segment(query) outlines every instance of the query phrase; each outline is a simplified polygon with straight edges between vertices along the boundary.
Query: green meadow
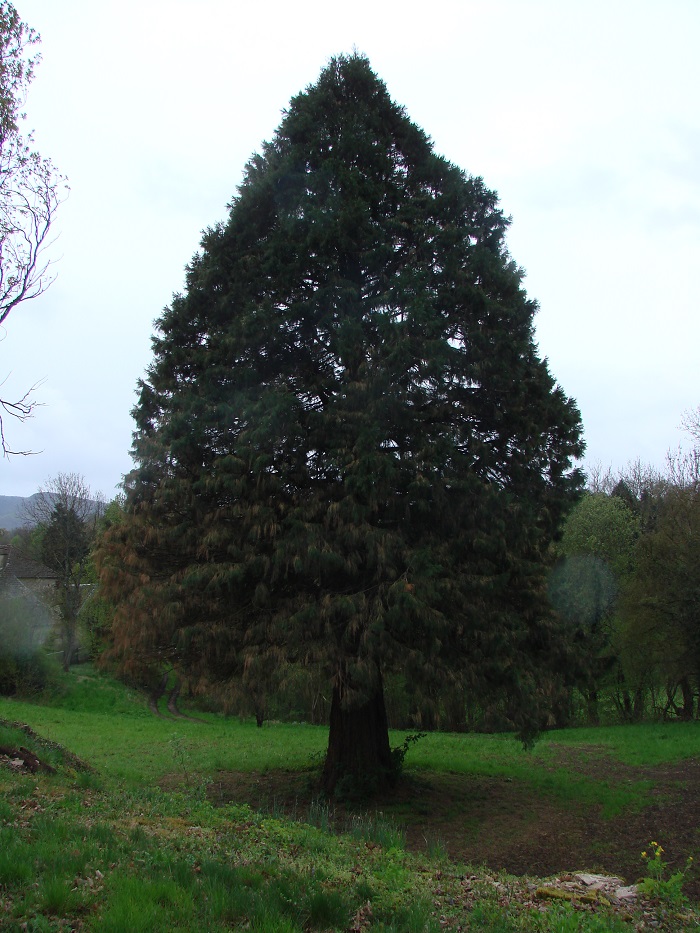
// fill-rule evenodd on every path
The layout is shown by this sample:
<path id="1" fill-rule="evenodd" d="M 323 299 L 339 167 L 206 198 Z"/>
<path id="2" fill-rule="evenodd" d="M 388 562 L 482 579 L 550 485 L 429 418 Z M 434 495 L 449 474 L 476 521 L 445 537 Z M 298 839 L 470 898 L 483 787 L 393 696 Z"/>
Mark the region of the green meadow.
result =
<path id="1" fill-rule="evenodd" d="M 621 910 L 603 899 L 580 901 L 563 893 L 535 896 L 533 892 L 558 890 L 553 882 L 509 875 L 454 859 L 431 825 L 431 799 L 406 798 L 398 806 L 344 808 L 341 822 L 334 801 L 320 801 L 311 790 L 326 745 L 327 729 L 303 724 L 254 723 L 193 711 L 198 721 L 153 716 L 142 696 L 86 666 L 67 674 L 58 693 L 35 704 L 0 698 L 0 746 L 30 748 L 57 771 L 32 775 L 3 759 L 0 771 L 0 930 L 191 931 L 247 930 L 258 931 L 390 931 L 486 930 L 596 931 L 700 929 L 698 915 L 681 887 L 687 879 L 659 858 L 661 874 L 638 905 Z M 700 730 L 695 722 L 557 731 L 545 734 L 532 751 L 524 751 L 511 735 L 428 734 L 412 745 L 406 759 L 406 780 L 437 795 L 444 782 L 467 789 L 488 782 L 515 788 L 522 799 L 544 800 L 564 809 L 589 805 L 606 821 L 647 806 L 654 784 L 650 778 L 616 780 L 609 762 L 633 769 L 669 765 L 691 759 L 700 753 Z M 262 807 L 250 800 L 218 799 L 210 790 L 229 773 L 251 777 L 264 787 L 266 776 L 310 790 L 292 817 L 269 798 Z M 566 763 L 579 749 L 606 765 L 589 773 Z M 426 844 L 420 852 L 406 842 L 420 821 Z M 391 744 L 401 745 L 407 733 L 394 732 Z M 36 735 L 20 731 L 13 723 L 25 723 Z"/>

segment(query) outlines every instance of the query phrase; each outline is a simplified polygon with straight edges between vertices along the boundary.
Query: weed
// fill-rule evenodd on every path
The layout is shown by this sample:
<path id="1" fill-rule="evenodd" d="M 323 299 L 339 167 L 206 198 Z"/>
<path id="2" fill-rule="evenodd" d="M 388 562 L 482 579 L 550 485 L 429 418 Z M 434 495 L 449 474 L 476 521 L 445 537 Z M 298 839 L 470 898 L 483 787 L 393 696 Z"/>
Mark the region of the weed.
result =
<path id="1" fill-rule="evenodd" d="M 190 764 L 191 756 L 190 751 L 180 735 L 173 734 L 169 742 L 173 757 L 182 772 L 186 787 L 190 789 L 191 785 L 190 780 Z"/>
<path id="2" fill-rule="evenodd" d="M 346 826 L 346 832 L 354 838 L 380 845 L 387 850 L 392 849 L 401 850 L 405 848 L 406 838 L 403 828 L 385 817 L 380 810 L 373 813 L 365 813 L 352 815 L 349 819 Z"/>
<path id="3" fill-rule="evenodd" d="M 100 790 L 104 785 L 103 779 L 95 772 L 87 770 L 82 770 L 76 776 L 76 786 L 84 790 Z"/>
<path id="4" fill-rule="evenodd" d="M 0 824 L 8 823 L 12 820 L 14 812 L 13 809 L 7 801 L 0 799 Z"/>
<path id="5" fill-rule="evenodd" d="M 444 841 L 439 834 L 437 835 L 424 835 L 427 854 L 430 860 L 439 863 L 444 863 L 450 858 Z"/>
<path id="6" fill-rule="evenodd" d="M 171 879 L 120 876 L 113 881 L 105 910 L 100 921 L 100 933 L 150 933 L 154 930 L 173 929 L 180 926 L 180 920 L 192 916 L 192 902 L 190 896 Z"/>
<path id="7" fill-rule="evenodd" d="M 335 809 L 330 805 L 328 801 L 322 798 L 314 798 L 310 803 L 308 821 L 311 825 L 315 826 L 324 832 L 331 833 L 334 831 L 335 821 L 336 816 Z"/>
<path id="8" fill-rule="evenodd" d="M 33 876 L 33 853 L 31 847 L 21 840 L 16 839 L 16 835 L 8 830 L 0 831 L 0 888 L 14 888 L 29 883 Z"/>
<path id="9" fill-rule="evenodd" d="M 399 778 L 404 768 L 405 759 L 410 747 L 421 739 L 426 737 L 427 733 L 415 733 L 406 735 L 402 744 L 391 749 L 391 753 L 393 776 L 395 780 Z"/>
<path id="10" fill-rule="evenodd" d="M 669 908 L 677 910 L 683 908 L 687 903 L 687 899 L 683 893 L 682 887 L 686 877 L 693 867 L 693 856 L 688 857 L 685 867 L 671 873 L 668 864 L 663 858 L 664 848 L 658 843 L 652 840 L 649 851 L 641 852 L 641 857 L 646 864 L 647 876 L 639 884 L 639 890 L 651 898 L 665 905 Z"/>
<path id="11" fill-rule="evenodd" d="M 304 905 L 304 910 L 308 918 L 308 924 L 312 929 L 321 930 L 326 930 L 330 928 L 344 928 L 349 917 L 350 911 L 345 897 L 338 890 L 328 890 L 317 888 L 307 895 Z"/>

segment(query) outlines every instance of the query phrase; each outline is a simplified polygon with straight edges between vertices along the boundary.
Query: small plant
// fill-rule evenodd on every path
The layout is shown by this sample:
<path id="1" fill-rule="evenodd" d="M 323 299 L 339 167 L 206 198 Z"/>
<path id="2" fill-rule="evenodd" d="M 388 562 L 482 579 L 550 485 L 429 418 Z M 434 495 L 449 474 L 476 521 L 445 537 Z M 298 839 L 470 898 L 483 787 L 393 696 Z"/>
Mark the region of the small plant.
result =
<path id="1" fill-rule="evenodd" d="M 400 777 L 404 767 L 405 758 L 411 746 L 428 734 L 421 732 L 407 735 L 402 744 L 391 749 L 393 779 L 396 780 Z"/>
<path id="2" fill-rule="evenodd" d="M 426 846 L 426 852 L 428 856 L 432 861 L 440 863 L 446 862 L 449 858 L 448 851 L 444 841 L 440 835 L 429 834 L 429 835 L 424 834 L 424 838 Z"/>
<path id="3" fill-rule="evenodd" d="M 693 857 L 689 855 L 684 868 L 671 873 L 668 864 L 663 858 L 664 848 L 658 843 L 652 840 L 649 851 L 641 852 L 641 857 L 645 861 L 647 869 L 647 876 L 639 884 L 639 890 L 646 895 L 663 903 L 670 908 L 679 909 L 686 905 L 687 899 L 683 893 L 682 887 L 687 875 L 693 866 Z"/>
<path id="4" fill-rule="evenodd" d="M 386 849 L 404 850 L 406 843 L 406 835 L 404 829 L 391 820 L 387 820 L 381 812 L 377 811 L 373 814 L 367 813 L 353 815 L 346 824 L 345 831 L 356 839 L 360 839 L 380 845 Z"/>
<path id="5" fill-rule="evenodd" d="M 185 783 L 188 790 L 191 788 L 190 777 L 190 753 L 188 748 L 180 736 L 174 733 L 169 743 L 172 750 L 173 756 L 176 762 L 182 771 Z"/>
<path id="6" fill-rule="evenodd" d="M 315 797 L 310 803 L 308 821 L 312 825 L 318 828 L 324 832 L 331 833 L 334 831 L 335 819 L 335 811 L 327 801 Z"/>

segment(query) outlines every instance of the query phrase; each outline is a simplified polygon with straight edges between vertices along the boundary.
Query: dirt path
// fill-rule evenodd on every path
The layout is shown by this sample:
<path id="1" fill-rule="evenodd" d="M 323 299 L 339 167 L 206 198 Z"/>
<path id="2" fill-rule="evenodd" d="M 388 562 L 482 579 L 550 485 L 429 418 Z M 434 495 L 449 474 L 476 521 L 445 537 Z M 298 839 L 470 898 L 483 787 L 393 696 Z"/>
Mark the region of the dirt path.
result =
<path id="1" fill-rule="evenodd" d="M 575 773 L 609 781 L 651 781 L 653 786 L 641 806 L 630 808 L 612 819 L 603 818 L 599 805 L 565 803 L 551 796 L 537 796 L 529 786 L 511 780 L 450 774 L 409 774 L 393 798 L 375 803 L 385 816 L 405 826 L 408 847 L 422 850 L 439 844 L 452 859 L 520 875 L 546 876 L 584 870 L 616 875 L 631 883 L 641 877 L 644 868 L 640 855 L 653 839 L 663 845 L 668 863 L 681 868 L 690 854 L 700 863 L 700 761 L 694 759 L 653 768 L 631 768 L 602 755 L 597 749 L 561 747 L 557 764 Z M 213 802 L 243 801 L 258 809 L 268 809 L 305 820 L 315 794 L 309 774 L 273 770 L 265 774 L 221 773 L 209 788 Z M 700 868 L 686 886 L 687 895 L 700 902 Z M 348 815 L 340 806 L 330 813 L 341 829 Z"/>

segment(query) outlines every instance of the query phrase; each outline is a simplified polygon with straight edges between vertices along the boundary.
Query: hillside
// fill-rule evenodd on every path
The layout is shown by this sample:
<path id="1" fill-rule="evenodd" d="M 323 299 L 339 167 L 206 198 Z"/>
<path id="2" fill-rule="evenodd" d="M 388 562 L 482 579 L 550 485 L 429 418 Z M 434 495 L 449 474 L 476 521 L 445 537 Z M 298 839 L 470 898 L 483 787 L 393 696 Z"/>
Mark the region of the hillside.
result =
<path id="1" fill-rule="evenodd" d="M 33 520 L 27 517 L 27 508 L 30 507 L 33 501 L 38 498 L 39 493 L 36 493 L 31 496 L 27 497 L 0 495 L 0 529 L 4 529 L 7 531 L 12 531 L 25 525 L 30 525 L 34 524 Z M 95 511 L 100 506 L 99 502 L 93 500 L 93 504 Z"/>
<path id="2" fill-rule="evenodd" d="M 22 526 L 28 523 L 25 516 L 25 504 L 36 496 L 28 497 L 12 496 L 0 495 L 0 528 L 10 531 Z"/>

